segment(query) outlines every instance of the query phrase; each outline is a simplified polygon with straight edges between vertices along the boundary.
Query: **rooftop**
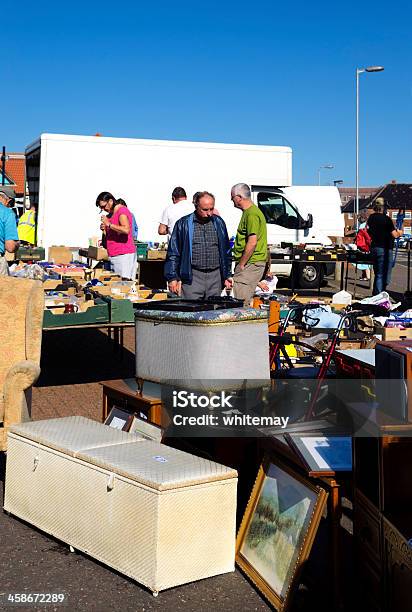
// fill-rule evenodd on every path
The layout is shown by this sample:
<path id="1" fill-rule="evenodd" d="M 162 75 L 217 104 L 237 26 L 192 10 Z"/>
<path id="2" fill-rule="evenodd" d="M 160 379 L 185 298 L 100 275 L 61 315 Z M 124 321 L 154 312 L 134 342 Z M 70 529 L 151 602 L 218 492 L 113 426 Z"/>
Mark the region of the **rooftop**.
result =
<path id="1" fill-rule="evenodd" d="M 24 153 L 6 153 L 7 159 L 6 158 L 5 171 L 6 175 L 10 181 L 13 188 L 17 196 L 22 196 L 25 192 L 25 157 Z M 0 158 L 0 170 L 2 169 L 3 163 Z M 0 185 L 1 183 L 1 175 L 0 177 Z"/>

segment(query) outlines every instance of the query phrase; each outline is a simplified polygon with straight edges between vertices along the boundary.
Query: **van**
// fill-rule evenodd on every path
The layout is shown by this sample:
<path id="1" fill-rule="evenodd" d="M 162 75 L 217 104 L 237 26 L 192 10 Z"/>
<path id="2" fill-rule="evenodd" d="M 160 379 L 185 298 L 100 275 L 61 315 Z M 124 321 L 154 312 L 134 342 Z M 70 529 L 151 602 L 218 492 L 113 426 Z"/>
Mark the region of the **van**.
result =
<path id="1" fill-rule="evenodd" d="M 332 244 L 332 238 L 339 238 L 344 236 L 344 223 L 339 192 L 336 187 L 322 186 L 297 186 L 280 188 L 260 186 L 252 186 L 252 198 L 265 216 L 267 225 L 268 245 L 280 245 L 284 243 L 290 243 L 317 246 L 328 246 Z M 271 269 L 277 276 L 295 274 L 295 285 L 304 288 L 316 288 L 322 281 L 323 277 L 334 272 L 335 263 L 313 263 L 308 262 L 291 264 L 283 263 L 273 263 Z"/>

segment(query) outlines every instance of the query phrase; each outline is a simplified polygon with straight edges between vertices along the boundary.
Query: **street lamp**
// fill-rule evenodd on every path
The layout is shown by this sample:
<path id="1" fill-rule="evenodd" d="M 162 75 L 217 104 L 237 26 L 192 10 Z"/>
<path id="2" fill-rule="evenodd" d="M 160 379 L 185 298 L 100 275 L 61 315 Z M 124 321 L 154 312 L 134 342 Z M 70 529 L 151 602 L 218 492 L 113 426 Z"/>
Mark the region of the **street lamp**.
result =
<path id="1" fill-rule="evenodd" d="M 319 166 L 318 173 L 318 184 L 320 187 L 320 173 L 322 169 L 333 169 L 334 167 L 334 165 L 332 164 L 326 164 L 320 167 Z"/>
<path id="2" fill-rule="evenodd" d="M 380 66 L 370 66 L 365 68 L 357 68 L 356 71 L 356 196 L 355 207 L 356 225 L 356 229 L 358 229 L 359 203 L 359 75 L 364 72 L 379 72 L 384 70 L 384 67 Z"/>
<path id="3" fill-rule="evenodd" d="M 343 184 L 344 181 L 342 180 L 334 180 L 333 182 L 335 187 L 337 187 L 339 185 Z"/>

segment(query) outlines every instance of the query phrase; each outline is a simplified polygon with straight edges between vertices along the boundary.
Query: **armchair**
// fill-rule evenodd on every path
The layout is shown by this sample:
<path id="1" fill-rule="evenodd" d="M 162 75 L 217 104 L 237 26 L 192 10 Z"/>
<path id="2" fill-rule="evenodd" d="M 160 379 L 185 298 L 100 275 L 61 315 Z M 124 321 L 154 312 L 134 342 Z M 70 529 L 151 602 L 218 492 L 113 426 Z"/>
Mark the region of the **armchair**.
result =
<path id="1" fill-rule="evenodd" d="M 10 425 L 31 419 L 31 388 L 40 375 L 40 359 L 44 305 L 44 294 L 41 282 L 27 279 L 0 276 L 0 438 L 0 451 L 5 451 L 7 446 L 7 431 Z"/>

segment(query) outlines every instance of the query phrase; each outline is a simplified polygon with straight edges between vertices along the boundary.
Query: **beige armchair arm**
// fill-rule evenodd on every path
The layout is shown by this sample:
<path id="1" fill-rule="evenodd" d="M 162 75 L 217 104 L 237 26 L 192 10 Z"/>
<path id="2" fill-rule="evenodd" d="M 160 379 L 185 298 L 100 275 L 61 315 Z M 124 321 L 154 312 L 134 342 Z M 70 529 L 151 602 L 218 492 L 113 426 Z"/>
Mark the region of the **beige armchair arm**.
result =
<path id="1" fill-rule="evenodd" d="M 24 392 L 32 386 L 37 380 L 40 374 L 40 367 L 34 361 L 26 360 L 14 364 L 9 370 L 4 383 L 4 427 L 6 428 L 13 424 L 21 422 L 25 401 Z"/>

